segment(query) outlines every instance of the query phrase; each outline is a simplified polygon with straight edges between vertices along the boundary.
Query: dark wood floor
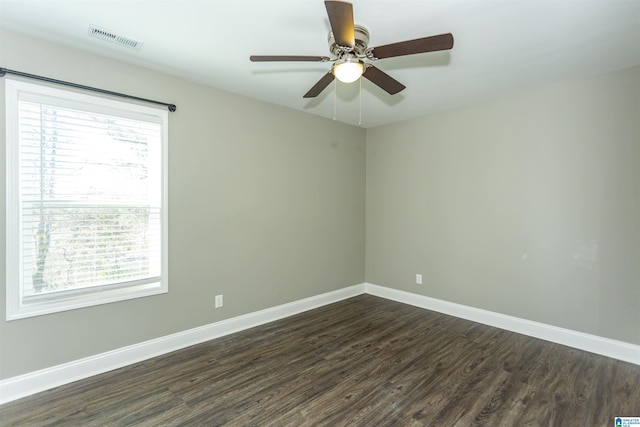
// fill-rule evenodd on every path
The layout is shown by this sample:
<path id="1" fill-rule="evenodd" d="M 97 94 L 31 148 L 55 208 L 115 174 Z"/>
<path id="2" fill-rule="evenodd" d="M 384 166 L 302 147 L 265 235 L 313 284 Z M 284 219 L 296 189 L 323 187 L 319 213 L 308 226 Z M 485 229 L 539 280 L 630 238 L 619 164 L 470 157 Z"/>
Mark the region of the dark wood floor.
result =
<path id="1" fill-rule="evenodd" d="M 513 333 L 371 296 L 364 295 L 77 382 L 0 406 L 0 425 L 7 426 L 79 425 L 83 426 L 176 425 L 261 425 L 284 426 L 318 425 L 397 426 L 423 425 L 434 426 L 612 426 L 614 416 L 640 416 L 640 366 L 633 365 Z"/>

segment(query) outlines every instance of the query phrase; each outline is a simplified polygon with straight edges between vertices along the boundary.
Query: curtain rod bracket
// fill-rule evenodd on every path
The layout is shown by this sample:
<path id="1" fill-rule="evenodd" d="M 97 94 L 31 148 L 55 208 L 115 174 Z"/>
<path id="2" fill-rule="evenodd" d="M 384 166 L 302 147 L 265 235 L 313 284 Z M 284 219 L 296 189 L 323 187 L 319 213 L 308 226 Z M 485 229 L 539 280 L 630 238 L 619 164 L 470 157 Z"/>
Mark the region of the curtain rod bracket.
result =
<path id="1" fill-rule="evenodd" d="M 4 68 L 0 68 L 0 78 L 8 74 L 16 75 L 22 77 L 28 78 L 75 88 L 90 91 L 97 92 L 109 95 L 126 98 L 149 103 L 166 106 L 170 112 L 175 112 L 177 108 L 175 104 L 167 103 L 129 95 L 102 89 L 78 84 L 41 76 L 30 74 Z"/>

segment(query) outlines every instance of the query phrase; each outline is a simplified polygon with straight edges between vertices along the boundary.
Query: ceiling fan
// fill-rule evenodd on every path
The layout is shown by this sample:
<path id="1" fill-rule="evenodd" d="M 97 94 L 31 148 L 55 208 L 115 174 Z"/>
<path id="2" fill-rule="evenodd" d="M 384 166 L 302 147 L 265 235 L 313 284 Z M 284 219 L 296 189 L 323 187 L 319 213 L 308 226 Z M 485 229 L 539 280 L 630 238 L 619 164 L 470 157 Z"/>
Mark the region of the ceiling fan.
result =
<path id="1" fill-rule="evenodd" d="M 335 62 L 331 69 L 302 97 L 311 98 L 318 96 L 335 78 L 346 83 L 354 82 L 362 76 L 392 95 L 405 89 L 404 85 L 367 61 L 452 49 L 454 43 L 453 35 L 449 33 L 389 44 L 372 48 L 368 48 L 369 32 L 365 27 L 354 24 L 352 3 L 326 0 L 325 4 L 331 28 L 328 39 L 330 51 L 334 58 L 321 56 L 250 55 L 251 62 L 272 62 L 295 61 L 318 62 Z"/>

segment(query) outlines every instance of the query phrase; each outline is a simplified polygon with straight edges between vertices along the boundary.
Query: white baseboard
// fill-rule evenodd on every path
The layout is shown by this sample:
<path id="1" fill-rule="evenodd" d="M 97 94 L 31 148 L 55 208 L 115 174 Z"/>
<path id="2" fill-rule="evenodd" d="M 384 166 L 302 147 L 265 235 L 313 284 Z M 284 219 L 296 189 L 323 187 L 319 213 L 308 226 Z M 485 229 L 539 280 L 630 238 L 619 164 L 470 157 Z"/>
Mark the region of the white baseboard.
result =
<path id="1" fill-rule="evenodd" d="M 465 319 L 541 339 L 635 364 L 640 366 L 640 346 L 545 324 L 498 313 L 445 301 L 391 288 L 365 283 L 365 292 L 369 294 Z"/>
<path id="2" fill-rule="evenodd" d="M 190 346 L 274 321 L 365 293 L 515 332 L 640 365 L 640 346 L 574 331 L 488 311 L 368 283 L 365 283 L 221 321 L 70 362 L 0 381 L 0 404 L 5 403 L 46 390 Z"/>
<path id="3" fill-rule="evenodd" d="M 107 352 L 33 372 L 0 381 L 0 404 L 5 403 L 65 384 L 92 376 L 193 345 L 241 331 L 352 297 L 364 293 L 364 283 L 323 294 L 221 321 Z"/>

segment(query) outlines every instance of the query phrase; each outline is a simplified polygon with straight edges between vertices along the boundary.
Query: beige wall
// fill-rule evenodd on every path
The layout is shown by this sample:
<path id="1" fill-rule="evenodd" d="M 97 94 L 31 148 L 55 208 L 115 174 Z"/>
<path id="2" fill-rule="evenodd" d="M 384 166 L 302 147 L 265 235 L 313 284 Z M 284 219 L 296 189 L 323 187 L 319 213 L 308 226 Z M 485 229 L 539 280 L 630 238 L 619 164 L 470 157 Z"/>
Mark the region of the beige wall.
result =
<path id="1" fill-rule="evenodd" d="M 367 131 L 367 208 L 366 281 L 454 302 L 640 345 L 640 67 L 589 79 L 557 85 L 539 91 Z M 415 273 L 423 274 L 424 285 L 415 285 Z"/>
<path id="2" fill-rule="evenodd" d="M 177 78 L 4 31 L 0 35 L 0 63 L 2 67 L 175 103 L 179 109 L 169 115 L 169 269 L 170 273 L 169 294 L 14 321 L 5 322 L 5 244 L 0 249 L 0 379 L 51 366 L 243 314 L 364 282 L 365 130 L 227 93 Z M 0 103 L 0 222 L 4 224 L 5 154 L 4 101 Z M 224 294 L 224 308 L 214 310 L 214 295 Z M 0 81 L 0 99 L 4 99 L 4 79 Z M 1 226 L 1 242 L 5 242 L 5 226 Z"/>

